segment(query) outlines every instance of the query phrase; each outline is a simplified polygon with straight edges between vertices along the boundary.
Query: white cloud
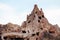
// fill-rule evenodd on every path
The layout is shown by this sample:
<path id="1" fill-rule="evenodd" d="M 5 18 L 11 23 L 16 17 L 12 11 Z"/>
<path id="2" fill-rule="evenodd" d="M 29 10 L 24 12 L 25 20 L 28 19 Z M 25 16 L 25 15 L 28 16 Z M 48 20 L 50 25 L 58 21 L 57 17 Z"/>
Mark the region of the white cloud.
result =
<path id="1" fill-rule="evenodd" d="M 25 20 L 26 20 L 27 15 L 31 12 L 26 12 L 20 13 L 20 11 L 17 15 L 16 9 L 15 9 L 12 7 L 6 4 L 0 3 L 0 23 L 5 24 L 9 22 L 11 22 L 15 24 L 20 24 Z M 60 17 L 59 19 L 60 15 L 60 8 L 48 8 L 44 10 L 44 13 L 50 23 L 54 24 L 58 24 L 60 27 Z"/>
<path id="2" fill-rule="evenodd" d="M 5 12 L 6 10 L 8 14 L 8 12 L 13 12 L 13 8 L 11 6 L 1 3 L 0 4 L 0 10 L 3 10 Z"/>
<path id="3" fill-rule="evenodd" d="M 28 12 L 21 12 L 23 13 L 18 13 L 16 17 L 17 17 L 18 21 L 17 19 L 16 23 L 21 25 L 26 19 L 28 14 L 30 13 Z"/>
<path id="4" fill-rule="evenodd" d="M 60 8 L 48 8 L 44 10 L 45 15 L 49 21 L 50 23 L 54 24 L 58 24 L 60 27 Z"/>
<path id="5" fill-rule="evenodd" d="M 14 16 L 15 11 L 16 10 L 12 7 L 6 4 L 0 3 L 0 23 L 5 24 L 11 21 L 15 22 L 13 21 L 15 18 L 15 14 Z"/>
<path id="6" fill-rule="evenodd" d="M 49 22 L 54 25 L 54 24 L 58 24 L 60 26 L 60 18 L 59 18 L 60 17 L 60 8 L 48 8 L 42 11 L 44 11 L 45 16 Z M 20 19 L 18 18 L 21 21 L 20 23 L 22 23 L 23 21 L 26 20 L 27 15 L 29 14 L 29 12 L 24 12 L 18 16 L 20 17 Z M 31 12 L 31 11 L 30 11 Z"/>
<path id="7" fill-rule="evenodd" d="M 20 13 L 19 11 L 19 13 L 16 11 L 17 10 L 12 7 L 6 4 L 0 3 L 0 23 L 3 24 L 7 24 L 9 22 L 16 24 L 19 24 L 20 25 L 25 19 L 26 21 L 26 17 L 28 13 L 26 12 Z"/>

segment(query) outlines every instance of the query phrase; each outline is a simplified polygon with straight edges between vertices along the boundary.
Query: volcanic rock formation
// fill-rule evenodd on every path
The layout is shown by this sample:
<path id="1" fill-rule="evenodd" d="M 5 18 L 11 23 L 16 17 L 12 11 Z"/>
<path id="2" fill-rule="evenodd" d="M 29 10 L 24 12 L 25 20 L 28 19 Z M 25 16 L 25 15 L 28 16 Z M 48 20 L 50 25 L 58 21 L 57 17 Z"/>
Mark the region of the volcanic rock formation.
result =
<path id="1" fill-rule="evenodd" d="M 44 13 L 41 7 L 40 11 L 39 9 L 36 4 L 35 6 L 34 4 L 34 8 L 31 13 L 32 14 L 27 15 L 27 20 L 23 22 L 21 26 L 16 24 L 9 23 L 5 25 L 0 24 L 0 40 L 60 40 L 60 29 L 57 24 L 55 25 L 50 24 L 47 19 L 44 15 Z"/>

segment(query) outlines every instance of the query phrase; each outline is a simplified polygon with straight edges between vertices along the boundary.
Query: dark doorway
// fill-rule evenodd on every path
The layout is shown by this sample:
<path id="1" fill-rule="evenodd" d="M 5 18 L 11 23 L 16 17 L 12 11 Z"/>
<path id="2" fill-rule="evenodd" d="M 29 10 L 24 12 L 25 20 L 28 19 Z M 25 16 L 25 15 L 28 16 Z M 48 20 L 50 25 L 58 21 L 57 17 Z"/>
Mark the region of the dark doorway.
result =
<path id="1" fill-rule="evenodd" d="M 7 37 L 4 37 L 4 40 L 7 40 Z"/>
<path id="2" fill-rule="evenodd" d="M 11 38 L 11 40 L 24 40 L 24 38 Z"/>
<path id="3" fill-rule="evenodd" d="M 24 38 L 15 38 L 15 40 L 24 40 Z"/>
<path id="4" fill-rule="evenodd" d="M 24 38 L 14 38 L 4 37 L 4 40 L 24 40 Z"/>
<path id="5" fill-rule="evenodd" d="M 1 37 L 0 35 L 0 40 L 2 40 Z"/>

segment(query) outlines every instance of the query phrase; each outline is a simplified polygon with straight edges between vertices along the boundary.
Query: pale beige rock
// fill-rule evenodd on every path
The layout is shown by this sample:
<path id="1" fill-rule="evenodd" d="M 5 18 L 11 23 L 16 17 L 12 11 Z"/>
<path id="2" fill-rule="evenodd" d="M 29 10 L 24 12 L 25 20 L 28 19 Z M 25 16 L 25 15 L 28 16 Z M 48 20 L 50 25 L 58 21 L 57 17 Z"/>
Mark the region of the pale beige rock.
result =
<path id="1" fill-rule="evenodd" d="M 16 24 L 9 23 L 5 25 L 0 24 L 0 40 L 60 40 L 60 27 L 59 29 L 58 25 L 53 25 L 49 23 L 47 19 L 44 15 L 44 13 L 41 7 L 40 11 L 39 9 L 36 4 L 35 6 L 34 4 L 34 8 L 31 13 L 32 14 L 27 15 L 27 20 L 23 22 L 21 26 Z"/>

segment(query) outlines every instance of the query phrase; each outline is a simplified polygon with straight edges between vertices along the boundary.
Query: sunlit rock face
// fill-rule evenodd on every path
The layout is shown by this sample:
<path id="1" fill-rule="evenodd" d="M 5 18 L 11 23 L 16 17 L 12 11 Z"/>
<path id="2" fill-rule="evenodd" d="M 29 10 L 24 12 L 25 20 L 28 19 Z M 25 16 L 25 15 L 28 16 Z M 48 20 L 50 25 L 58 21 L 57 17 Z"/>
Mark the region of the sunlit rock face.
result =
<path id="1" fill-rule="evenodd" d="M 27 20 L 23 22 L 21 26 L 16 24 L 9 23 L 4 25 L 0 24 L 0 40 L 60 40 L 60 29 L 57 24 L 55 25 L 50 24 L 45 16 L 43 11 L 41 7 L 40 11 L 39 9 L 36 4 L 35 4 L 33 9 L 31 13 L 32 14 L 27 15 Z"/>

